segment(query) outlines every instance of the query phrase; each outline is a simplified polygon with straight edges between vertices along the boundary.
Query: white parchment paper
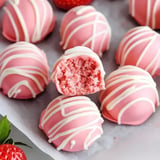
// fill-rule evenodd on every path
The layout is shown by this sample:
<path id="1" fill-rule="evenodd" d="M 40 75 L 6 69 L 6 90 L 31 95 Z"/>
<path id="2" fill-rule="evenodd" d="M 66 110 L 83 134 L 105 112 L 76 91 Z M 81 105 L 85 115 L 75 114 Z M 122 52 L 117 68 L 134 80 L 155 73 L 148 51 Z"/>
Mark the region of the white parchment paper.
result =
<path id="1" fill-rule="evenodd" d="M 54 85 L 55 84 L 50 83 L 46 89 L 44 93 L 43 93 L 33 100 L 14 100 L 7 97 L 0 93 L 0 114 L 7 115 L 10 121 L 21 131 L 38 147 L 44 152 L 56 160 L 86 160 L 90 159 L 95 160 L 110 159 L 114 160 L 117 156 L 120 159 L 131 159 L 130 154 L 137 160 L 152 157 L 152 159 L 156 160 L 159 154 L 160 142 L 160 127 L 159 116 L 160 112 L 158 108 L 157 111 L 145 124 L 136 127 L 130 126 L 120 126 L 112 123 L 105 120 L 103 126 L 104 132 L 103 136 L 99 139 L 86 151 L 75 153 L 60 152 L 55 149 L 53 145 L 49 144 L 46 137 L 43 133 L 38 127 L 40 115 L 41 112 L 48 104 L 54 98 L 58 96 L 58 94 Z M 128 0 L 95 0 L 92 4 L 97 10 L 102 12 L 107 18 L 111 26 L 112 30 L 112 37 L 111 46 L 109 51 L 105 52 L 102 58 L 103 64 L 107 75 L 112 71 L 117 68 L 114 60 L 114 56 L 119 43 L 126 31 L 137 25 L 132 18 L 128 15 Z M 63 52 L 59 45 L 60 38 L 59 37 L 59 27 L 63 16 L 66 12 L 56 9 L 51 1 L 57 20 L 56 26 L 54 31 L 43 41 L 37 44 L 36 45 L 42 49 L 46 53 L 48 60 L 49 65 L 51 68 L 56 60 Z M 0 51 L 4 49 L 10 42 L 4 39 L 0 33 Z M 99 105 L 98 100 L 98 93 L 90 96 L 93 101 Z M 3 11 L 1 8 L 0 13 L 0 22 L 2 22 Z M 157 84 L 160 84 L 158 77 L 156 80 Z M 158 85 L 158 90 L 160 87 Z"/>

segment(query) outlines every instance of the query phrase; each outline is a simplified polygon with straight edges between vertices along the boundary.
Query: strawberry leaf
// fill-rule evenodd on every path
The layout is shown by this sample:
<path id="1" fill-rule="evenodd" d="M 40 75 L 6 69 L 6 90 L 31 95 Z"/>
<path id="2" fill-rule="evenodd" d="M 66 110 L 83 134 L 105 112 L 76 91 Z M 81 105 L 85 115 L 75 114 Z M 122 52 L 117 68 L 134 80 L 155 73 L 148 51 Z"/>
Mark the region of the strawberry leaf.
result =
<path id="1" fill-rule="evenodd" d="M 16 142 L 13 144 L 18 145 L 20 145 L 25 146 L 31 148 L 33 148 L 27 144 L 26 144 L 22 142 Z"/>
<path id="2" fill-rule="evenodd" d="M 7 139 L 4 143 L 5 144 L 14 144 L 14 142 L 12 138 Z"/>
<path id="3" fill-rule="evenodd" d="M 11 130 L 10 123 L 7 118 L 7 116 L 4 116 L 0 121 L 0 144 L 1 144 L 7 139 L 9 135 Z"/>

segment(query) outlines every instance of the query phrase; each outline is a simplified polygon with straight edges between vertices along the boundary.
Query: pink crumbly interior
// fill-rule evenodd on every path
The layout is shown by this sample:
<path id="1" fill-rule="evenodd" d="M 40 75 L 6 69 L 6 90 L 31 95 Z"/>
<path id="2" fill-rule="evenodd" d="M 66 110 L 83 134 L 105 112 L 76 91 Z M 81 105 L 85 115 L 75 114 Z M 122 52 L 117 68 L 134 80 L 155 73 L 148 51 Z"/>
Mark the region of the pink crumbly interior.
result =
<path id="1" fill-rule="evenodd" d="M 73 58 L 69 59 L 64 62 L 64 60 L 60 65 L 60 71 L 61 72 L 57 73 L 57 78 L 59 85 L 60 88 L 63 94 L 68 95 L 82 95 L 94 93 L 98 91 L 103 88 L 103 78 L 101 74 L 101 71 L 97 62 L 92 59 L 88 57 L 80 57 L 76 58 Z"/>

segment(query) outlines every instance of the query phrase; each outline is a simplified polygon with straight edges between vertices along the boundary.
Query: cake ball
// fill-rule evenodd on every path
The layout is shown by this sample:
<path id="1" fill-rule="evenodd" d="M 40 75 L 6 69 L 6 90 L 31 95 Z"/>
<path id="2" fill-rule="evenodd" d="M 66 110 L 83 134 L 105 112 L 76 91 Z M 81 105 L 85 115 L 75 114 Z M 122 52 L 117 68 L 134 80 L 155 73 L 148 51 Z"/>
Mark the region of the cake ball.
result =
<path id="1" fill-rule="evenodd" d="M 154 31 L 150 28 L 146 26 L 142 26 L 140 27 L 136 27 L 128 31 L 124 36 L 121 41 L 116 54 L 116 63 L 122 65 L 120 66 L 127 65 L 134 65 L 139 67 L 147 71 L 153 76 L 160 75 L 160 60 L 159 62 L 160 56 L 160 46 L 159 48 L 160 40 L 160 35 Z"/>
<path id="2" fill-rule="evenodd" d="M 95 53 L 90 49 L 86 47 L 80 46 L 79 46 L 66 50 L 64 54 L 57 60 L 53 67 L 52 72 L 51 78 L 52 80 L 55 84 L 58 91 L 62 94 L 70 96 L 81 95 L 85 95 L 94 93 L 104 89 L 104 78 L 105 72 L 101 61 L 98 55 Z"/>
<path id="3" fill-rule="evenodd" d="M 47 0 L 10 0 L 4 9 L 4 14 L 3 18 L 2 27 L 3 36 L 10 41 L 16 42 L 17 41 L 25 41 L 29 42 L 34 43 L 38 42 L 42 40 L 54 29 L 55 23 L 55 16 L 52 8 L 50 4 Z"/>
<path id="4" fill-rule="evenodd" d="M 91 49 L 100 56 L 101 56 L 104 51 L 109 49 L 110 42 L 111 36 L 111 29 L 109 24 L 107 20 L 103 14 L 97 11 L 91 6 L 79 6 L 73 8 L 66 13 L 63 18 L 61 23 L 60 30 L 61 41 L 60 44 L 64 50 L 77 46 L 85 46 Z"/>
<path id="5" fill-rule="evenodd" d="M 129 10 L 131 15 L 140 25 L 145 26 L 149 26 L 153 29 L 160 29 L 160 18 L 159 20 L 160 14 L 160 0 L 129 0 Z"/>
<path id="6" fill-rule="evenodd" d="M 101 104 L 101 108 L 104 119 L 105 118 L 111 121 L 119 124 L 134 125 L 139 125 L 143 123 L 155 112 L 155 108 L 159 105 L 159 99 L 158 92 L 156 88 L 156 84 L 148 72 L 138 67 L 134 66 L 127 65 L 121 67 L 114 71 L 106 78 L 105 83 L 106 89 L 101 92 L 99 97 Z"/>
<path id="7" fill-rule="evenodd" d="M 53 143 L 57 150 L 62 150 L 72 152 L 86 150 L 101 136 L 103 132 L 102 127 L 103 119 L 102 119 L 99 111 L 95 103 L 91 101 L 88 97 L 83 96 L 79 96 L 71 97 L 62 95 L 54 99 L 47 107 L 47 108 L 42 111 L 40 118 L 39 126 L 44 132 L 48 138 L 49 143 Z"/>
<path id="8" fill-rule="evenodd" d="M 39 93 L 43 92 L 49 81 L 49 68 L 45 54 L 45 53 L 34 45 L 27 42 L 16 42 L 16 43 L 9 45 L 0 55 L 0 88 L 4 94 L 8 96 L 9 98 L 20 99 L 24 99 L 35 98 Z"/>
<path id="9" fill-rule="evenodd" d="M 2 7 L 4 5 L 5 1 L 6 0 L 0 0 L 0 7 Z"/>

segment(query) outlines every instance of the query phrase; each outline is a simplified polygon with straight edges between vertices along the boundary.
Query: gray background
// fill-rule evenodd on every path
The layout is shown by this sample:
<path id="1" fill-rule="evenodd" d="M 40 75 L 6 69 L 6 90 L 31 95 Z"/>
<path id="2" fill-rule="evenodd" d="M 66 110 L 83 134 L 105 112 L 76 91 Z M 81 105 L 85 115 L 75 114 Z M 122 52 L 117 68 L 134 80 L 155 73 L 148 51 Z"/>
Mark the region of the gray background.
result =
<path id="1" fill-rule="evenodd" d="M 71 153 L 61 152 L 66 156 L 72 157 L 69 160 L 86 160 L 90 159 L 95 160 L 103 160 L 107 159 L 112 160 L 130 160 L 134 159 L 139 160 L 152 160 L 150 159 L 159 160 L 160 158 L 160 109 L 157 108 L 156 112 L 147 122 L 140 126 L 122 126 L 109 122 L 106 119 L 103 125 L 104 132 L 103 136 L 94 143 L 89 149 L 89 151 L 80 152 L 76 153 Z M 92 4 L 97 10 L 102 12 L 107 18 L 111 26 L 112 30 L 112 38 L 110 47 L 109 51 L 105 52 L 102 58 L 103 64 L 107 75 L 111 72 L 117 68 L 117 66 L 115 63 L 114 56 L 120 41 L 126 32 L 133 27 L 137 26 L 137 23 L 129 16 L 128 9 L 128 0 L 95 0 Z M 59 37 L 59 29 L 62 18 L 65 13 L 66 12 L 56 9 L 53 4 L 50 0 L 56 15 L 57 19 L 56 26 L 53 32 L 46 39 L 36 45 L 46 52 L 47 57 L 49 65 L 51 68 L 56 60 L 63 52 L 59 45 L 60 38 Z M 48 104 L 51 100 L 59 95 L 56 90 L 54 84 L 50 83 L 45 92 L 39 96 L 34 100 L 23 101 L 11 100 L 7 98 L 0 93 L 0 105 L 5 106 L 6 100 L 10 104 L 17 105 L 25 107 L 38 107 L 35 118 L 35 125 L 38 126 L 39 118 L 41 112 Z M 24 147 L 23 148 L 27 156 L 28 160 L 51 160 L 51 158 L 41 151 L 27 138 L 12 125 L 12 135 L 15 140 L 25 142 L 33 147 L 32 149 Z M 10 42 L 4 39 L 0 33 L 0 50 L 4 49 Z M 88 96 L 99 106 L 98 99 L 98 94 Z M 157 83 L 157 88 L 160 89 L 160 78 L 158 77 L 155 79 Z M 3 11 L 1 8 L 0 13 L 0 22 L 2 22 Z M 39 134 L 43 134 L 40 130 Z"/>

